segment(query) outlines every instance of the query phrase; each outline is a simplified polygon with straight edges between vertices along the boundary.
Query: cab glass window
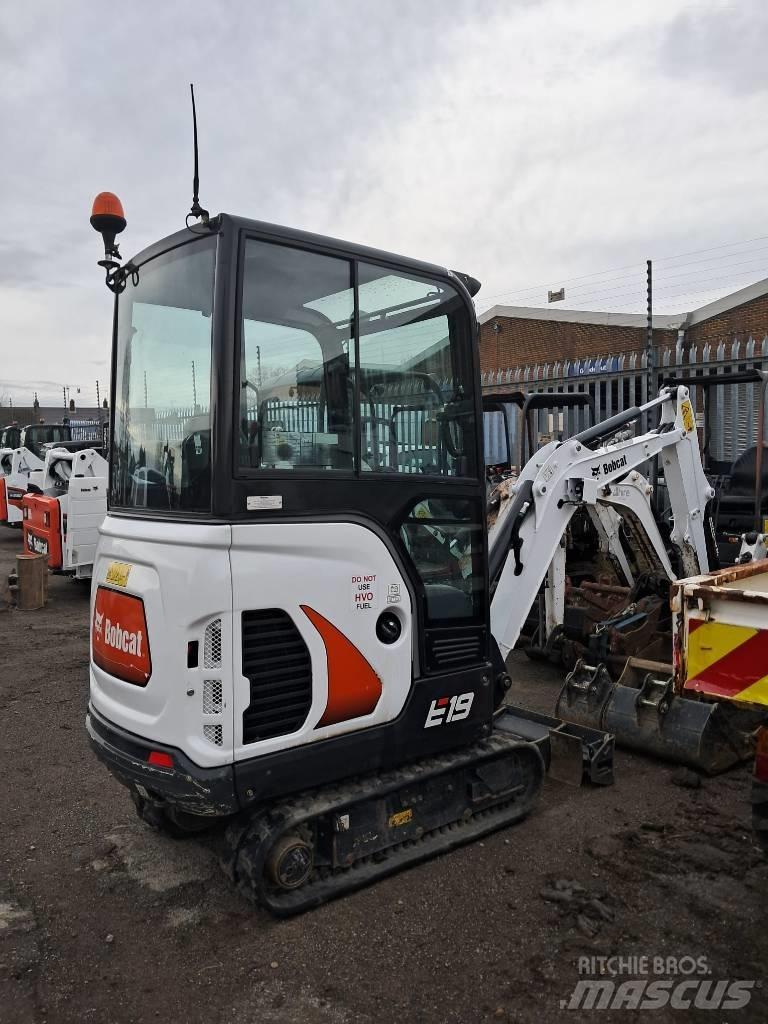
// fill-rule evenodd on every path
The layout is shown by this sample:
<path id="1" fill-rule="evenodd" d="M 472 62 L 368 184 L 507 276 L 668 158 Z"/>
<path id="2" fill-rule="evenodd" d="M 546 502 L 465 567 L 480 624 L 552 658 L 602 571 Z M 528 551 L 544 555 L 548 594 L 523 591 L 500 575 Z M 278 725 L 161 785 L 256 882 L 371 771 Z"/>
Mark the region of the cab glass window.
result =
<path id="1" fill-rule="evenodd" d="M 485 578 L 483 563 L 483 511 L 477 500 L 434 497 L 421 499 L 412 506 L 401 527 L 401 539 L 422 582 L 426 601 L 427 620 L 432 624 L 444 624 L 457 620 L 480 619 L 484 616 Z"/>
<path id="2" fill-rule="evenodd" d="M 449 476 L 471 476 L 476 474 L 472 367 L 469 349 L 471 336 L 470 313 L 460 295 L 447 283 L 403 275 L 382 267 L 361 263 L 358 270 L 360 323 L 360 416 L 362 471 Z"/>
<path id="3" fill-rule="evenodd" d="M 348 261 L 281 245 L 248 239 L 245 245 L 242 302 L 242 333 L 239 388 L 239 467 L 272 471 L 354 471 L 353 397 L 354 393 L 353 295 L 352 266 Z"/>
<path id="4" fill-rule="evenodd" d="M 112 448 L 111 505 L 168 512 L 186 511 L 199 512 L 210 510 L 210 482 L 211 422 L 210 403 L 212 315 L 216 239 L 208 237 L 185 245 L 146 262 L 128 281 L 118 303 L 114 424 L 114 444 Z"/>

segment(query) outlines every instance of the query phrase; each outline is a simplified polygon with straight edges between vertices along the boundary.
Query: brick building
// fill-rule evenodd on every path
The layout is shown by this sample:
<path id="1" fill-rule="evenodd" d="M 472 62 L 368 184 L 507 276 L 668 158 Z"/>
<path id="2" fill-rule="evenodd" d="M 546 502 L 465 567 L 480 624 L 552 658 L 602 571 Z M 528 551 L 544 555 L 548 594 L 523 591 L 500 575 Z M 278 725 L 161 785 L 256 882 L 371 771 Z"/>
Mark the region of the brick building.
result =
<path id="1" fill-rule="evenodd" d="M 48 424 L 61 423 L 65 418 L 73 423 L 78 423 L 82 421 L 93 421 L 100 422 L 108 418 L 109 412 L 105 407 L 85 406 L 72 409 L 59 406 L 52 407 L 44 406 L 1 406 L 0 411 L 0 428 L 15 423 L 22 427 L 44 420 Z"/>
<path id="2" fill-rule="evenodd" d="M 577 311 L 553 307 L 535 308 L 496 305 L 479 317 L 481 370 L 485 372 L 582 358 L 644 351 L 646 340 L 646 317 L 642 314 L 609 313 Z M 653 316 L 654 344 L 660 348 L 673 348 L 679 343 L 688 346 L 738 337 L 762 337 L 768 333 L 768 278 L 687 313 Z"/>

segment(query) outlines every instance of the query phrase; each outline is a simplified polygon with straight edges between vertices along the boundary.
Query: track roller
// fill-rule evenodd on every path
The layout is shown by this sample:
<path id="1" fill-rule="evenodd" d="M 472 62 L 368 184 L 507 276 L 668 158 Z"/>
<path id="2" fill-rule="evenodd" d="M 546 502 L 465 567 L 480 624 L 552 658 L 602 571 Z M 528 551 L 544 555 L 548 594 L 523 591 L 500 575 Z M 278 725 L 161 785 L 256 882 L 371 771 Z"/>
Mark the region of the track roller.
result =
<path id="1" fill-rule="evenodd" d="M 270 852 L 266 864 L 268 875 L 272 884 L 280 890 L 289 891 L 298 888 L 309 880 L 314 866 L 314 852 L 311 834 L 306 838 L 298 834 L 285 834 L 275 843 Z"/>

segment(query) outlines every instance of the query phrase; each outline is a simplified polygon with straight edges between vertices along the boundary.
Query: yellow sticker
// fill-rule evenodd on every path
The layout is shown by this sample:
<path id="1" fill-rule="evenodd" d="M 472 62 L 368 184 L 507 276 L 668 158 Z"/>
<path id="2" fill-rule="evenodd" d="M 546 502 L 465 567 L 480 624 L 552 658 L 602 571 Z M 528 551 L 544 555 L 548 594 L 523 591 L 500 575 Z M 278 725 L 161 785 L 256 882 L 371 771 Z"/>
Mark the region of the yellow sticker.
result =
<path id="1" fill-rule="evenodd" d="M 413 817 L 413 809 L 407 809 L 389 816 L 388 825 L 390 828 L 402 826 L 412 821 Z"/>
<path id="2" fill-rule="evenodd" d="M 111 562 L 108 567 L 105 578 L 105 582 L 121 587 L 127 587 L 128 579 L 132 566 L 130 564 L 119 562 Z"/>
<path id="3" fill-rule="evenodd" d="M 688 399 L 687 399 L 682 402 L 681 410 L 684 428 L 688 432 L 695 430 L 695 419 L 691 403 Z"/>

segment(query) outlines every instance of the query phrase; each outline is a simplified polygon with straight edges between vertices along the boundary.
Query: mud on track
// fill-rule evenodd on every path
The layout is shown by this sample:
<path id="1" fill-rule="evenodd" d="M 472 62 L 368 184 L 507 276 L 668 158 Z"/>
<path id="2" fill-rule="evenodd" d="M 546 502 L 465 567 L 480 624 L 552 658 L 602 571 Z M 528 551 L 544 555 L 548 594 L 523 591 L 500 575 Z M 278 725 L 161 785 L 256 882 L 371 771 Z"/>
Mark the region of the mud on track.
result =
<path id="1" fill-rule="evenodd" d="M 574 791 L 549 783 L 540 808 L 523 824 L 294 920 L 279 922 L 250 907 L 229 889 L 217 866 L 219 836 L 176 844 L 139 824 L 126 793 L 92 757 L 82 728 L 87 698 L 88 591 L 65 579 L 51 578 L 49 607 L 35 614 L 0 609 L 0 1022 L 18 1024 L 201 1022 L 208 1024 L 435 1024 L 439 1022 L 620 1020 L 764 1022 L 768 1017 L 765 990 L 755 985 L 748 1007 L 729 1013 L 664 1008 L 653 1012 L 564 1010 L 576 983 L 579 956 L 706 957 L 712 978 L 766 980 L 768 973 L 768 867 L 750 839 L 747 771 L 735 771 L 692 790 L 673 783 L 675 768 L 620 753 L 615 787 Z M 550 711 L 560 675 L 515 654 L 513 699 Z M 20 534 L 0 527 L 0 581 L 4 581 L 20 544 Z"/>

